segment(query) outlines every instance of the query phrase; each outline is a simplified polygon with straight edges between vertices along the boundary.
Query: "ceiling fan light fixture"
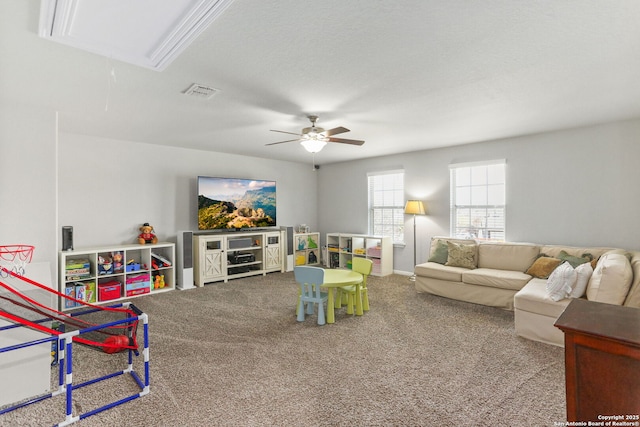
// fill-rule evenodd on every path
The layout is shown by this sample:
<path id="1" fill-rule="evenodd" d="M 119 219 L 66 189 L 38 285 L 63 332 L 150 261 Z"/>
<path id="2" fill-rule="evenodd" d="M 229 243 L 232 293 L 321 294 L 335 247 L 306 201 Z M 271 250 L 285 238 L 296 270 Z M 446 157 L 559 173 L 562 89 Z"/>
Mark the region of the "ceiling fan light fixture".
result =
<path id="1" fill-rule="evenodd" d="M 300 143 L 308 152 L 312 153 L 316 153 L 321 151 L 322 149 L 327 143 L 326 141 L 319 139 L 303 139 Z"/>
<path id="2" fill-rule="evenodd" d="M 270 131 L 294 135 L 298 136 L 298 138 L 266 144 L 264 145 L 273 145 L 292 142 L 296 141 L 301 143 L 306 150 L 311 153 L 316 153 L 321 151 L 328 142 L 337 143 L 357 145 L 359 146 L 364 144 L 364 141 L 332 137 L 335 135 L 349 132 L 349 129 L 342 127 L 338 127 L 327 130 L 323 128 L 314 126 L 318 118 L 317 116 L 308 116 L 312 126 L 310 127 L 303 128 L 300 134 L 292 132 L 276 130 L 272 130 Z"/>

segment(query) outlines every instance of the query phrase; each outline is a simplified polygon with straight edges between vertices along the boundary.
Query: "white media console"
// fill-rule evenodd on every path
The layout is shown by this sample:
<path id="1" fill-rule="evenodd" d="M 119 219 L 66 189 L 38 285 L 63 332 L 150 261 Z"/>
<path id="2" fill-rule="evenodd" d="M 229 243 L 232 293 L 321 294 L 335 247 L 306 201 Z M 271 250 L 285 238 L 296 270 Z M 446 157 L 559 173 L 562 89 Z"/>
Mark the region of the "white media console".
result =
<path id="1" fill-rule="evenodd" d="M 265 275 L 270 272 L 285 272 L 286 244 L 286 230 L 277 229 L 273 230 L 241 231 L 226 233 L 214 233 L 183 231 L 178 234 L 178 289 L 188 289 L 208 283 L 220 281 L 226 282 L 231 279 L 256 275 Z"/>

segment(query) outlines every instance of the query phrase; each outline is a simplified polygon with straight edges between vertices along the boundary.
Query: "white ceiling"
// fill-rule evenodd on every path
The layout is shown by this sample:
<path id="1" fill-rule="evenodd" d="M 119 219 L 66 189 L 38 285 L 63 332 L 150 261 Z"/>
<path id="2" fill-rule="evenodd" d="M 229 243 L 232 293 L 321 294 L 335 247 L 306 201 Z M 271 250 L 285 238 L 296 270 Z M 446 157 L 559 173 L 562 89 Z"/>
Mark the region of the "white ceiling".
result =
<path id="1" fill-rule="evenodd" d="M 403 0 L 278 0 L 236 0 L 176 59 L 160 73 L 38 37 L 39 0 L 1 0 L 0 5 L 0 96 L 2 101 L 36 105 L 60 111 L 60 131 L 189 148 L 306 162 L 312 157 L 296 142 L 268 147 L 264 144 L 290 138 L 269 129 L 297 132 L 308 125 L 307 114 L 320 115 L 319 125 L 326 129 L 343 125 L 352 131 L 338 136 L 367 141 L 362 147 L 331 143 L 314 157 L 319 164 L 453 145 L 640 117 L 640 1 L 632 0 Z M 111 0 L 119 11 L 104 16 L 116 34 L 119 23 L 133 19 L 125 10 L 132 0 Z M 193 98 L 182 93 L 195 82 L 221 90 L 211 99 Z M 136 17 L 141 33 L 149 31 L 145 16 Z"/>

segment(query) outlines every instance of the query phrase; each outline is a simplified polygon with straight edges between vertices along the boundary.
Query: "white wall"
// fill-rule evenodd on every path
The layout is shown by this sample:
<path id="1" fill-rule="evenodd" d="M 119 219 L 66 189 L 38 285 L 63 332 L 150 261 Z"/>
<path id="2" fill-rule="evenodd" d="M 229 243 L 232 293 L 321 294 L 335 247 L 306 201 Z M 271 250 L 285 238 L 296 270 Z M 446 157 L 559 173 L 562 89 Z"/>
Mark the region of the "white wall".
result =
<path id="1" fill-rule="evenodd" d="M 76 248 L 133 242 L 141 222 L 151 222 L 162 240 L 174 240 L 177 230 L 196 229 L 195 176 L 204 175 L 275 179 L 278 183 L 278 222 L 282 225 L 305 223 L 324 234 L 328 232 L 367 233 L 367 172 L 400 168 L 406 171 L 406 196 L 426 201 L 429 215 L 418 219 L 418 261 L 426 259 L 429 237 L 449 233 L 449 163 L 502 158 L 507 160 L 507 240 L 576 245 L 601 245 L 640 250 L 640 229 L 637 225 L 640 173 L 640 120 L 636 120 L 583 128 L 322 166 L 319 171 L 313 172 L 309 165 L 218 153 L 198 151 L 66 134 L 56 137 L 56 112 L 0 103 L 0 198 L 1 202 L 0 244 L 32 244 L 36 246 L 34 261 L 56 264 L 62 225 L 74 225 Z M 395 249 L 395 270 L 412 271 L 413 249 L 411 216 L 406 218 L 407 247 Z"/>
<path id="2" fill-rule="evenodd" d="M 161 241 L 175 241 L 177 230 L 197 230 L 197 202 L 196 179 L 197 175 L 272 180 L 277 181 L 277 225 L 293 226 L 304 222 L 313 228 L 317 227 L 316 185 L 317 175 L 309 165 L 228 154 L 184 149 L 70 134 L 61 134 L 59 144 L 60 180 L 59 191 L 59 228 L 65 225 L 74 226 L 74 248 L 135 243 L 141 225 L 148 221 L 152 226 Z"/>
<path id="3" fill-rule="evenodd" d="M 640 207 L 640 119 L 609 124 L 425 151 L 326 165 L 320 169 L 318 187 L 319 224 L 321 233 L 332 232 L 367 233 L 367 172 L 403 168 L 405 172 L 406 199 L 422 199 L 427 204 L 428 216 L 417 218 L 417 258 L 420 263 L 427 258 L 430 236 L 449 234 L 449 164 L 454 163 L 505 158 L 507 162 L 507 240 L 554 244 L 619 247 L 640 250 L 640 228 L 637 224 Z M 413 270 L 413 218 L 407 215 L 405 227 L 406 246 L 394 249 L 394 270 L 409 272 Z"/>
<path id="4" fill-rule="evenodd" d="M 55 112 L 0 101 L 0 245 L 26 244 L 35 246 L 33 262 L 50 261 L 53 270 L 55 265 L 58 236 L 57 230 L 56 187 L 56 132 L 57 120 Z"/>

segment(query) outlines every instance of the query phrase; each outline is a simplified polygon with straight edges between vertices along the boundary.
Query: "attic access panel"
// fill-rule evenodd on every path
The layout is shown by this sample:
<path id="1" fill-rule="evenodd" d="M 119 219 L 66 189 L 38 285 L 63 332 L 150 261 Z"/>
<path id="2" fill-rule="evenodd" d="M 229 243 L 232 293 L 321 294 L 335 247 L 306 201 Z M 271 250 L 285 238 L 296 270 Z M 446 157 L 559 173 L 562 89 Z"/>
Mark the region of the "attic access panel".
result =
<path id="1" fill-rule="evenodd" d="M 216 18 L 231 4 L 233 0 L 175 0 L 159 2 L 155 0 L 42 0 L 40 14 L 39 35 L 44 38 L 110 58 L 159 71 L 165 68 Z"/>

